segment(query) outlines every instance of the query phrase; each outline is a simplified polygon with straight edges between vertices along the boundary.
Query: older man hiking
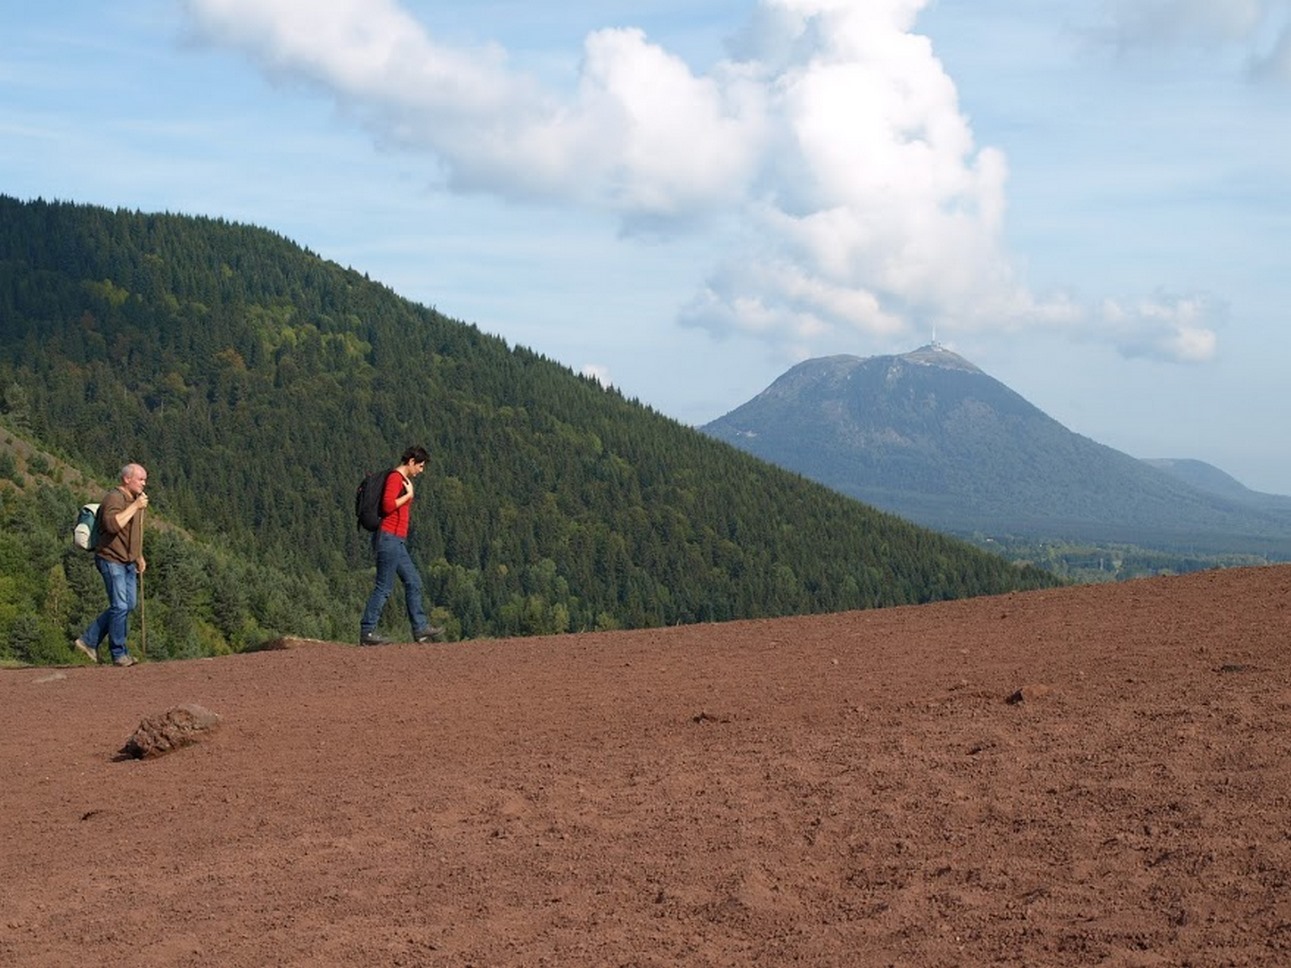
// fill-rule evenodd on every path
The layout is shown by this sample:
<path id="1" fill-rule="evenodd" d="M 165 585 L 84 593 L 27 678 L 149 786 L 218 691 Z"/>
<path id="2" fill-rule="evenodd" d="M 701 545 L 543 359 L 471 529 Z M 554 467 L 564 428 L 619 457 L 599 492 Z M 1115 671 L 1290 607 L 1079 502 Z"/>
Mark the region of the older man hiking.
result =
<path id="1" fill-rule="evenodd" d="M 137 463 L 129 463 L 121 469 L 121 483 L 103 498 L 98 513 L 98 539 L 95 549 L 95 564 L 103 578 L 108 600 L 108 608 L 96 617 L 83 634 L 75 640 L 75 648 L 98 663 L 98 649 L 104 637 L 108 638 L 113 666 L 129 667 L 137 662 L 127 651 L 128 615 L 137 606 L 139 577 L 146 570 L 146 561 L 142 553 L 144 510 L 148 505 L 146 469 Z"/>

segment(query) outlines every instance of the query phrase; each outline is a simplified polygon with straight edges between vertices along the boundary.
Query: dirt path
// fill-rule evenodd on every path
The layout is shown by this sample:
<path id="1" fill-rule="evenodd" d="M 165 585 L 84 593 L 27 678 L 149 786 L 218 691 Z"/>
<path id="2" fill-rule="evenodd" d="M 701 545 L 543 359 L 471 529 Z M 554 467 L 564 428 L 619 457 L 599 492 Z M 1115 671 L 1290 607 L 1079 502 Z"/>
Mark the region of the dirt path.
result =
<path id="1" fill-rule="evenodd" d="M 831 616 L 534 639 L 364 649 L 312 642 L 261 654 L 121 668 L 0 671 L 0 965 L 817 966 L 1281 966 L 1291 964 L 1291 567 L 1269 567 Z M 194 702 L 222 717 L 204 742 L 150 761 L 115 758 L 141 719 Z"/>

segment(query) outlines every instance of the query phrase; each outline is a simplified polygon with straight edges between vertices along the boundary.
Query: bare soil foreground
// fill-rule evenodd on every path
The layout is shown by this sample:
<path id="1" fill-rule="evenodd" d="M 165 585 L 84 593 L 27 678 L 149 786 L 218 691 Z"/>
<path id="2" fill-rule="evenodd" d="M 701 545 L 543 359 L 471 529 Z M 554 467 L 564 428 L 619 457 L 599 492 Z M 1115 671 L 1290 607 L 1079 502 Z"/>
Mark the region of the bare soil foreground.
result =
<path id="1" fill-rule="evenodd" d="M 815 966 L 1291 966 L 1291 567 L 1272 566 L 819 617 L 519 640 L 376 648 L 286 641 L 280 650 L 217 659 L 111 668 L 24 669 L 0 674 L 0 965 Z M 120 759 L 119 752 L 142 721 L 188 703 L 221 717 L 199 742 L 151 759 Z"/>

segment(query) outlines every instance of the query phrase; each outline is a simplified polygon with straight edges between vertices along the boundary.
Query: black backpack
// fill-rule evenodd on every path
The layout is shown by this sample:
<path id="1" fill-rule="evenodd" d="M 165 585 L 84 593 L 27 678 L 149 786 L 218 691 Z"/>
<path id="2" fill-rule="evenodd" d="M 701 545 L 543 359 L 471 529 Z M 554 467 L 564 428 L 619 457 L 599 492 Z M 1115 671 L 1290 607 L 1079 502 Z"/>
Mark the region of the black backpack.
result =
<path id="1" fill-rule="evenodd" d="M 377 531 L 383 516 L 381 512 L 382 498 L 387 478 L 395 470 L 390 469 L 366 475 L 356 489 L 355 502 L 355 511 L 358 527 L 371 532 Z"/>

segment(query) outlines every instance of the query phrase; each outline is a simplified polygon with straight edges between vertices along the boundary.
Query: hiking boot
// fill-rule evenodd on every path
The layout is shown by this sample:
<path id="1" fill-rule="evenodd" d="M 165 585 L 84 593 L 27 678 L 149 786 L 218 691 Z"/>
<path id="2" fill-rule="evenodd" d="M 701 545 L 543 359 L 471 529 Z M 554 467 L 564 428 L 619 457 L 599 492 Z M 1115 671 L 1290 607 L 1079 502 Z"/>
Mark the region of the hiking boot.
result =
<path id="1" fill-rule="evenodd" d="M 392 640 L 381 635 L 375 632 L 367 632 L 361 634 L 359 646 L 377 646 L 391 644 Z"/>
<path id="2" fill-rule="evenodd" d="M 90 648 L 79 636 L 74 643 L 75 649 L 85 655 L 94 663 L 98 663 L 99 659 L 96 651 Z"/>
<path id="3" fill-rule="evenodd" d="M 439 641 L 442 636 L 444 631 L 443 627 L 433 626 L 429 626 L 415 633 L 414 638 L 415 642 L 422 644 L 434 641 Z"/>
<path id="4" fill-rule="evenodd" d="M 128 654 L 123 654 L 116 657 L 112 660 L 114 666 L 123 667 L 128 667 L 136 664 L 137 660 Z"/>

